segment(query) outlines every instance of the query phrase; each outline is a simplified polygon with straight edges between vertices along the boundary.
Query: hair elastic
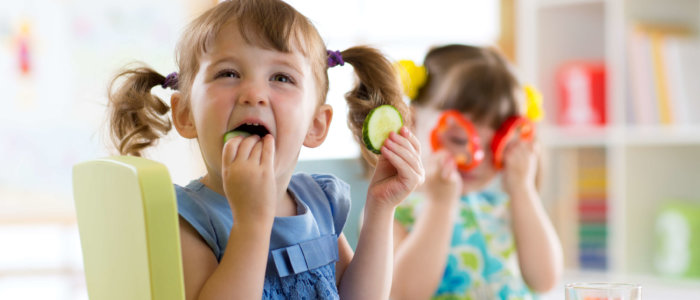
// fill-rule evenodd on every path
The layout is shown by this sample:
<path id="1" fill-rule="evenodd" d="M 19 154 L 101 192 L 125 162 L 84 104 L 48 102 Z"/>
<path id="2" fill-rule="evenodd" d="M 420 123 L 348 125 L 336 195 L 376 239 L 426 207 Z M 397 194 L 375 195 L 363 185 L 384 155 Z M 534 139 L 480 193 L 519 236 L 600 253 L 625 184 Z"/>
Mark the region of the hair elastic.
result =
<path id="1" fill-rule="evenodd" d="M 167 76 L 161 85 L 164 88 L 170 88 L 174 90 L 178 90 L 178 74 L 177 72 L 173 72 L 168 75 Z"/>
<path id="2" fill-rule="evenodd" d="M 329 68 L 332 67 L 339 65 L 341 66 L 345 64 L 340 51 L 335 51 L 327 50 L 327 63 Z"/>

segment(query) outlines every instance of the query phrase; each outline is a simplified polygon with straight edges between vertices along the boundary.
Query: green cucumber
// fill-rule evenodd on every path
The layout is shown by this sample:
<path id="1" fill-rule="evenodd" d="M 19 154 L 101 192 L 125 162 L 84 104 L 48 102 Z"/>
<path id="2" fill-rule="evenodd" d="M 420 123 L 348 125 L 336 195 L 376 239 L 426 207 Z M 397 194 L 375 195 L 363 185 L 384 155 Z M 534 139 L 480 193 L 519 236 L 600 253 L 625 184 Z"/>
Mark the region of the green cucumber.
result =
<path id="1" fill-rule="evenodd" d="M 234 131 L 227 132 L 224 136 L 224 144 L 230 139 L 237 136 L 243 136 L 244 138 L 250 136 L 251 134 L 247 132 L 243 131 L 234 130 Z"/>
<path id="2" fill-rule="evenodd" d="M 399 111 L 393 105 L 381 105 L 371 110 L 364 121 L 362 130 L 363 140 L 367 148 L 374 153 L 379 154 L 381 148 L 391 132 L 399 133 L 400 128 L 403 126 L 403 119 Z"/>

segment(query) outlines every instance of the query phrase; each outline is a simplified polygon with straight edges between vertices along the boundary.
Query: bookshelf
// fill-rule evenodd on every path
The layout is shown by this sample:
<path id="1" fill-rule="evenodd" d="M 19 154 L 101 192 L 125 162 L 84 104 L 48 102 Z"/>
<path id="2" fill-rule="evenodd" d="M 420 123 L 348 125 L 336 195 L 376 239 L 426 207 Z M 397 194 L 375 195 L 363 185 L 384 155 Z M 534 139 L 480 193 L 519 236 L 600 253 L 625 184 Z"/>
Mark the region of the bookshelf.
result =
<path id="1" fill-rule="evenodd" d="M 544 97 L 547 115 L 539 127 L 540 138 L 544 147 L 545 169 L 543 200 L 562 240 L 565 253 L 565 266 L 571 270 L 601 270 L 612 273 L 635 274 L 658 277 L 653 265 L 657 240 L 654 234 L 654 223 L 659 209 L 668 203 L 679 201 L 700 205 L 700 75 L 700 0 L 519 0 L 517 4 L 516 60 L 523 80 L 539 87 Z M 605 65 L 606 123 L 598 126 L 562 125 L 557 117 L 561 95 L 557 85 L 557 75 L 562 66 L 571 62 L 599 62 Z M 673 54 L 679 40 L 691 46 L 687 56 L 660 55 L 670 67 L 654 66 L 653 55 L 648 48 L 653 48 L 653 34 L 660 34 L 663 40 L 654 47 Z M 647 69 L 640 69 L 631 57 L 641 54 L 647 55 Z M 640 106 L 643 100 L 652 109 L 646 119 L 640 119 Z M 632 38 L 633 31 L 647 39 L 647 49 L 640 46 Z M 669 106 L 674 118 L 663 120 L 663 105 Z M 667 95 L 659 96 L 659 80 L 666 81 Z M 649 77 L 646 85 L 639 82 L 640 74 Z M 660 77 L 655 72 L 657 67 L 668 73 Z M 681 84 L 690 77 L 696 84 Z M 602 250 L 602 257 L 590 256 Z M 596 197 L 591 197 L 590 187 L 595 190 Z M 673 66 L 688 68 L 680 71 Z M 686 79 L 677 77 L 682 73 Z"/>

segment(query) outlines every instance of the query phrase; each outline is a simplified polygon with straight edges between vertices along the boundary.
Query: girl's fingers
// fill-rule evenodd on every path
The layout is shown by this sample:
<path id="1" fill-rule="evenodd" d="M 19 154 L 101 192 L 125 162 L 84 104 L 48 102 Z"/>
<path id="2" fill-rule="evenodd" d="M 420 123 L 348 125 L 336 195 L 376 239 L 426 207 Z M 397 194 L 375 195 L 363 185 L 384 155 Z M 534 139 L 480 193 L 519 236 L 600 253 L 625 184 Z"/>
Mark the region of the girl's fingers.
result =
<path id="1" fill-rule="evenodd" d="M 425 172 L 420 163 L 420 161 L 417 157 L 413 157 L 410 155 L 406 155 L 406 150 L 399 147 L 383 147 L 382 149 L 386 148 L 387 152 L 382 151 L 383 156 L 386 152 L 389 155 L 387 158 L 393 167 L 401 174 L 405 177 L 413 177 L 418 178 L 418 182 L 422 182 L 425 176 Z"/>
<path id="2" fill-rule="evenodd" d="M 222 159 L 222 163 L 225 164 L 230 164 L 235 158 L 236 157 L 239 146 L 239 145 L 243 139 L 244 138 L 240 136 L 236 136 L 225 143 L 223 150 Z"/>
<path id="3" fill-rule="evenodd" d="M 410 167 L 406 161 L 398 154 L 391 149 L 383 146 L 380 150 L 382 154 L 397 171 L 399 174 L 403 174 L 403 177 L 414 178 L 418 178 L 418 182 L 422 181 L 423 175 L 419 172 Z"/>
<path id="4" fill-rule="evenodd" d="M 407 128 L 405 126 L 401 128 L 400 132 L 401 136 L 403 136 L 408 139 L 408 140 L 413 147 L 419 155 L 421 152 L 421 148 L 420 143 L 416 136 Z"/>
<path id="5" fill-rule="evenodd" d="M 266 166 L 270 166 L 272 165 L 275 152 L 275 141 L 273 137 L 269 134 L 263 138 L 262 143 L 263 144 L 261 156 L 261 165 Z"/>
<path id="6" fill-rule="evenodd" d="M 410 139 L 400 135 L 392 134 L 390 140 L 404 149 L 410 154 L 410 157 L 406 157 L 407 159 L 411 159 L 415 166 L 420 166 L 421 163 L 420 158 L 420 151 L 419 146 L 414 145 L 410 140 Z"/>
<path id="7" fill-rule="evenodd" d="M 260 163 L 261 153 L 262 153 L 263 141 L 259 140 L 260 141 L 256 142 L 251 150 L 249 157 L 249 160 L 252 160 L 253 162 Z"/>
<path id="8" fill-rule="evenodd" d="M 247 160 L 250 156 L 251 151 L 253 147 L 260 139 L 260 137 L 256 135 L 251 135 L 251 136 L 244 138 L 239 147 L 236 156 L 233 160 Z"/>
<path id="9" fill-rule="evenodd" d="M 521 152 L 521 151 L 523 147 L 523 141 L 519 140 L 514 140 L 507 145 L 505 151 L 506 154 L 510 154 L 517 153 Z"/>
<path id="10" fill-rule="evenodd" d="M 449 179 L 451 174 L 455 171 L 456 171 L 456 165 L 453 159 L 449 156 L 445 156 L 444 160 L 443 160 L 441 165 L 442 167 L 442 178 L 445 179 Z"/>
<path id="11" fill-rule="evenodd" d="M 389 147 L 394 153 L 398 155 L 412 168 L 417 171 L 421 168 L 420 165 L 420 160 L 418 155 L 410 144 L 407 139 L 400 137 L 394 133 L 390 133 L 390 138 L 385 141 L 385 147 Z"/>
<path id="12" fill-rule="evenodd" d="M 443 167 L 443 165 L 450 161 L 451 157 L 450 153 L 444 149 L 440 149 L 432 155 L 427 158 L 429 162 L 425 167 L 431 174 L 441 174 Z"/>

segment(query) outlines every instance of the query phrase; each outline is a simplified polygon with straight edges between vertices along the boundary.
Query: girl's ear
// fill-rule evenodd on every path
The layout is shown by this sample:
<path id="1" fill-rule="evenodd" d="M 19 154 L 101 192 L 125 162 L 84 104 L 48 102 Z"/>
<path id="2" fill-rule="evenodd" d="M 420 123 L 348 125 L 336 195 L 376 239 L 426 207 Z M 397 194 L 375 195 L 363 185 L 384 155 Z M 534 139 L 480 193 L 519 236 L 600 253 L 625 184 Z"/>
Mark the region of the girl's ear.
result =
<path id="1" fill-rule="evenodd" d="M 171 103 L 172 117 L 173 123 L 177 131 L 182 137 L 190 139 L 196 138 L 197 134 L 194 122 L 191 117 L 191 112 L 189 107 L 184 101 L 180 92 L 174 92 L 171 96 Z"/>
<path id="2" fill-rule="evenodd" d="M 331 105 L 326 104 L 322 104 L 317 110 L 304 140 L 303 145 L 310 148 L 314 148 L 320 146 L 325 139 L 328 133 L 333 113 Z"/>

